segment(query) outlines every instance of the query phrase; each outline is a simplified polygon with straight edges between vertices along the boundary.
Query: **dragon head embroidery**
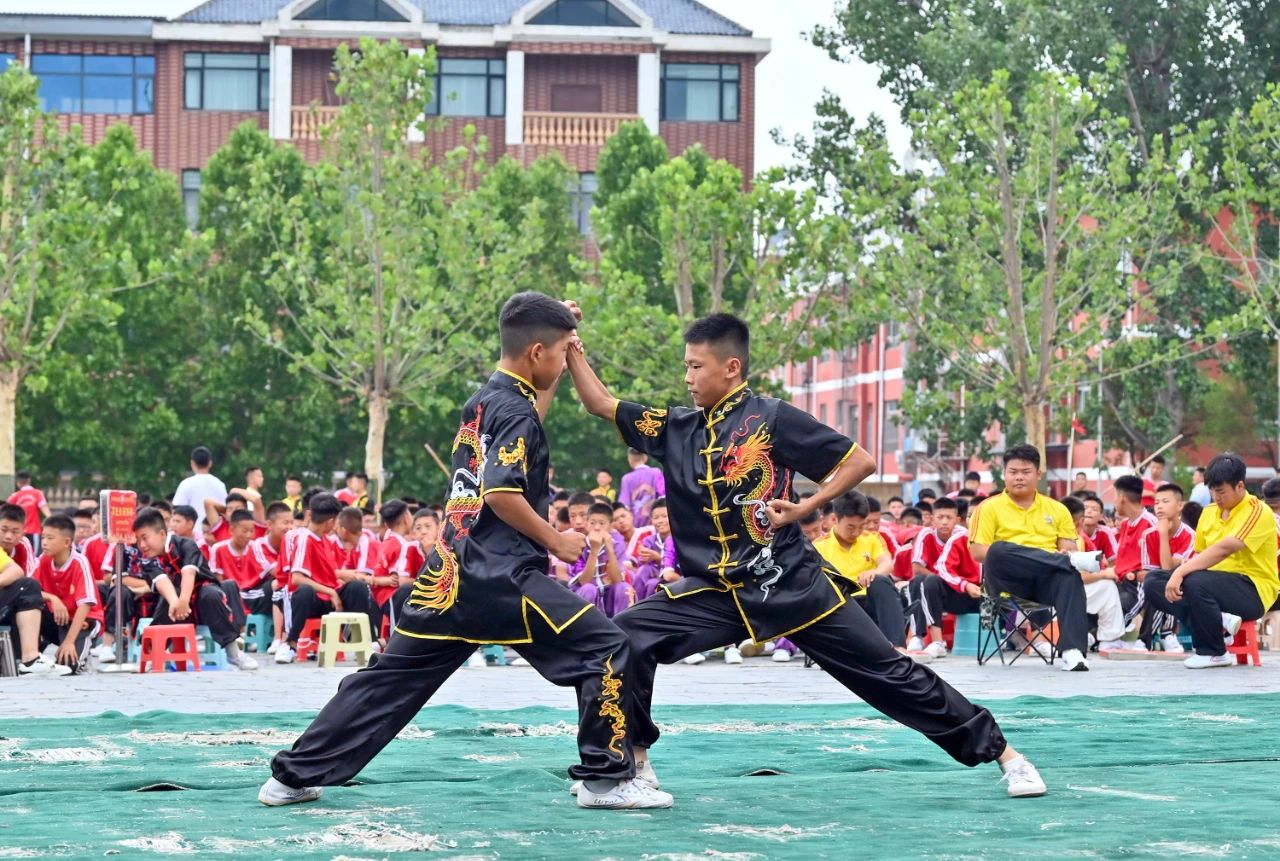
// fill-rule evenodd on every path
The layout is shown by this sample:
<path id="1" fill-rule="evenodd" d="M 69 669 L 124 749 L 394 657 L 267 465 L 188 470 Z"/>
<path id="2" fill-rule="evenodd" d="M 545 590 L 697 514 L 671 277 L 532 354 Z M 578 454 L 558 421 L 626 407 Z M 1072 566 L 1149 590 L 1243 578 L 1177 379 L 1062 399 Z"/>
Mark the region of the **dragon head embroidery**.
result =
<path id="1" fill-rule="evenodd" d="M 749 490 L 734 497 L 733 503 L 744 507 L 743 520 L 748 533 L 756 544 L 768 544 L 774 530 L 765 512 L 765 507 L 774 494 L 777 472 L 771 458 L 771 434 L 763 421 L 753 430 L 751 426 L 761 418 L 754 414 L 744 421 L 741 429 L 732 433 L 721 463 L 721 469 L 726 484 L 731 487 L 741 486 L 755 475 Z"/>

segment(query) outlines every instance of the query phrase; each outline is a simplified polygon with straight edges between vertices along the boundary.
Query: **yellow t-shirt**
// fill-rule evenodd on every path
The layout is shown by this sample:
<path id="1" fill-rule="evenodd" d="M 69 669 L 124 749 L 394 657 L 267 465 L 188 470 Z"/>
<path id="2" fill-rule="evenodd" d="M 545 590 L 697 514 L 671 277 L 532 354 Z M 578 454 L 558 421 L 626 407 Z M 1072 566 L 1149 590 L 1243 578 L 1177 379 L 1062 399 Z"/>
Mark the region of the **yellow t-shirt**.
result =
<path id="1" fill-rule="evenodd" d="M 988 545 L 1002 541 L 1057 553 L 1059 539 L 1078 541 L 1078 535 L 1072 518 L 1065 506 L 1049 497 L 1037 493 L 1030 507 L 1023 510 L 1005 491 L 982 502 L 971 516 L 969 543 Z"/>
<path id="2" fill-rule="evenodd" d="M 842 577 L 850 581 L 855 588 L 854 596 L 864 594 L 866 589 L 857 582 L 858 575 L 874 570 L 878 559 L 887 554 L 885 544 L 877 532 L 864 530 L 851 546 L 845 549 L 833 532 L 815 542 L 814 546 L 832 568 Z"/>
<path id="3" fill-rule="evenodd" d="M 1273 512 L 1257 497 L 1246 495 L 1245 499 L 1233 508 L 1225 520 L 1218 505 L 1210 504 L 1204 509 L 1197 527 L 1194 550 L 1198 554 L 1227 537 L 1234 537 L 1245 543 L 1245 548 L 1232 554 L 1210 569 L 1243 574 L 1251 580 L 1258 592 L 1264 611 L 1270 608 L 1280 593 L 1280 578 L 1276 566 L 1277 525 Z"/>
<path id="4" fill-rule="evenodd" d="M 605 488 L 599 486 L 591 492 L 591 496 L 601 496 L 610 500 L 610 502 L 616 502 L 617 498 L 617 490 L 611 487 Z"/>
<path id="5" fill-rule="evenodd" d="M 0 572 L 9 566 L 9 565 L 16 564 L 8 554 L 2 549 L 0 549 Z"/>

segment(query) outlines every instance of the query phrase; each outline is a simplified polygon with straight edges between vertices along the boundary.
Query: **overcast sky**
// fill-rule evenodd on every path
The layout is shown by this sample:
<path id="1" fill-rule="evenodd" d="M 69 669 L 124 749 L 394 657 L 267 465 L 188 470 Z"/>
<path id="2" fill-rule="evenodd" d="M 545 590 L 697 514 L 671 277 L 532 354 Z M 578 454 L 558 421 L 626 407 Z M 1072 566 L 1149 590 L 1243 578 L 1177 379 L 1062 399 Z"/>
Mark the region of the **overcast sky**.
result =
<path id="1" fill-rule="evenodd" d="M 875 112 L 888 122 L 893 152 L 900 156 L 907 150 L 908 136 L 897 120 L 897 110 L 889 96 L 878 88 L 876 70 L 862 63 L 837 63 L 811 44 L 802 34 L 818 23 L 832 20 L 835 0 L 701 0 L 706 5 L 752 30 L 756 36 L 772 39 L 772 52 L 758 68 L 757 84 L 756 169 L 789 162 L 790 148 L 773 145 L 769 130 L 779 126 L 789 138 L 798 133 L 809 133 L 813 119 L 813 108 L 825 87 L 837 93 L 860 119 Z M 29 0 L 0 0 L 0 11 L 32 11 L 32 6 L 66 14 L 90 14 L 108 4 L 114 12 L 161 16 L 176 15 L 199 4 L 200 0 L 45 0 L 36 4 Z"/>

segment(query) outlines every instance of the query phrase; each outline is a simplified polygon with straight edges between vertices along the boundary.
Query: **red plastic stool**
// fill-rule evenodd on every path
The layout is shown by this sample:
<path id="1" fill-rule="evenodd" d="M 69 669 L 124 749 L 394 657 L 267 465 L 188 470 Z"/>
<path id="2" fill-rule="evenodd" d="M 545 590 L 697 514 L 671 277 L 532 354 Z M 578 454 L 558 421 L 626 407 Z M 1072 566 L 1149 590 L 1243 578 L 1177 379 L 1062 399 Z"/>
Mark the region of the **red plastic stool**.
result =
<path id="1" fill-rule="evenodd" d="M 385 642 L 390 636 L 390 617 L 389 614 L 382 617 L 381 632 L 381 637 Z"/>
<path id="2" fill-rule="evenodd" d="M 163 672 L 165 663 L 173 662 L 179 671 L 187 671 L 189 662 L 193 672 L 201 671 L 199 655 L 200 647 L 193 624 L 160 625 L 148 625 L 142 632 L 140 646 L 139 673 L 146 673 L 149 662 L 153 671 Z M 181 640 L 181 647 L 170 648 L 170 644 L 177 644 Z"/>
<path id="3" fill-rule="evenodd" d="M 297 661 L 305 661 L 318 651 L 321 622 L 321 618 L 313 618 L 306 621 L 300 633 L 297 645 L 296 655 Z"/>
<path id="4" fill-rule="evenodd" d="M 1245 621 L 1241 625 L 1232 644 L 1227 648 L 1227 653 L 1236 656 L 1237 664 L 1247 664 L 1252 660 L 1253 666 L 1258 667 L 1262 665 L 1257 634 L 1257 623 L 1253 621 Z"/>

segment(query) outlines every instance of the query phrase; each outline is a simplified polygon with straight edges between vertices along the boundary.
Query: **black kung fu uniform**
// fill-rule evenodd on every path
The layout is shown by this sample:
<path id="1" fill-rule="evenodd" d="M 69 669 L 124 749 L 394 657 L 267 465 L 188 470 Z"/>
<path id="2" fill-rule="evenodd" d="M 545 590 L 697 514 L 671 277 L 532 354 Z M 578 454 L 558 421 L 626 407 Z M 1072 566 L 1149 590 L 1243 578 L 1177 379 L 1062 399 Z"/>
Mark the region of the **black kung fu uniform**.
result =
<path id="1" fill-rule="evenodd" d="M 634 776 L 635 768 L 627 738 L 625 673 L 631 656 L 625 636 L 600 611 L 548 576 L 547 550 L 506 524 L 483 501 L 493 493 L 521 493 L 544 520 L 549 505 L 548 448 L 536 408 L 536 392 L 529 382 L 500 369 L 464 407 L 452 454 L 452 478 L 443 531 L 397 617 L 395 630 L 383 653 L 372 658 L 369 667 L 345 678 L 336 694 L 290 751 L 279 753 L 272 762 L 273 775 L 288 786 L 341 785 L 356 775 L 417 713 L 445 680 L 464 663 L 478 644 L 510 644 L 549 681 L 577 689 L 580 716 L 579 745 L 581 762 L 568 770 L 577 779 L 621 780 Z"/>
<path id="2" fill-rule="evenodd" d="M 648 749 L 660 735 L 650 716 L 655 666 L 748 637 L 760 642 L 786 635 L 843 685 L 882 712 L 925 735 L 967 766 L 996 759 L 1007 745 L 990 712 L 971 703 L 929 670 L 894 649 L 863 611 L 831 582 L 821 559 L 794 522 L 775 531 L 764 512 L 768 501 L 778 498 L 797 500 L 791 481 L 797 472 L 821 483 L 853 453 L 856 444 L 785 402 L 754 395 L 743 383 L 709 411 L 680 407 L 667 411 L 619 401 L 614 421 L 627 444 L 662 461 L 673 536 L 683 578 L 614 618 L 632 644 L 631 686 L 635 694 L 630 738 L 635 746 Z"/>
<path id="3" fill-rule="evenodd" d="M 214 641 L 224 648 L 237 639 L 239 633 L 226 595 L 194 540 L 169 533 L 164 551 L 154 558 L 141 560 L 138 574 L 151 586 L 156 598 L 151 625 L 187 624 L 206 625 Z M 169 606 L 154 588 L 155 580 L 161 576 L 167 576 L 176 592 L 181 593 L 182 570 L 188 567 L 196 568 L 196 574 L 190 601 L 192 615 L 178 623 L 171 619 Z"/>

